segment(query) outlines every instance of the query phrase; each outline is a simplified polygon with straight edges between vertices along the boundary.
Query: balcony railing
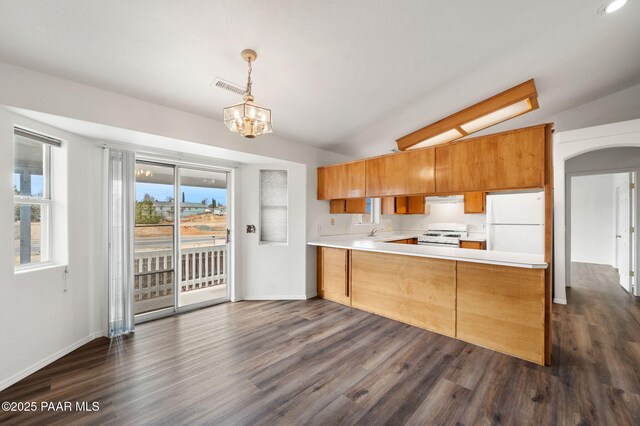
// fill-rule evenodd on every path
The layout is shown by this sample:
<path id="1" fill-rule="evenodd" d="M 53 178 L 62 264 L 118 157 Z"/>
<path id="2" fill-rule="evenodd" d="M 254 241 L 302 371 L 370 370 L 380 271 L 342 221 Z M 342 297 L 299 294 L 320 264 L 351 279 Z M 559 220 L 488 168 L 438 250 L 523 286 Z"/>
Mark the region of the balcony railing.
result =
<path id="1" fill-rule="evenodd" d="M 134 258 L 134 268 L 136 275 L 134 281 L 134 298 L 136 306 L 136 314 L 166 307 L 173 306 L 174 302 L 173 298 L 175 266 L 173 260 L 173 249 L 161 249 L 136 252 Z M 186 248 L 182 250 L 180 286 L 182 294 L 198 290 L 227 285 L 227 245 L 217 245 Z"/>

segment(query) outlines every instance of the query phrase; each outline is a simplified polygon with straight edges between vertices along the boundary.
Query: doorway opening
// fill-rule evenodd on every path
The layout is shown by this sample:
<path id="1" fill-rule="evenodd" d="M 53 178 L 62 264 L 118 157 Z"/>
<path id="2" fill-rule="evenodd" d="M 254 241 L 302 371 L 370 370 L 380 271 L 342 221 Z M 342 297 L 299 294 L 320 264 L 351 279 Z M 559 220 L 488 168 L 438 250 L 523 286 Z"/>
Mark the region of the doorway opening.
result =
<path id="1" fill-rule="evenodd" d="M 584 174 L 570 176 L 570 219 L 569 223 L 570 237 L 571 286 L 580 286 L 588 281 L 581 278 L 589 275 L 584 271 L 592 271 L 617 282 L 627 293 L 636 294 L 635 270 L 635 208 L 634 193 L 635 172 L 621 172 L 614 173 Z"/>
<path id="2" fill-rule="evenodd" d="M 134 307 L 137 323 L 230 300 L 230 212 L 229 181 L 230 171 L 224 170 L 138 160 L 136 164 L 134 266 Z"/>

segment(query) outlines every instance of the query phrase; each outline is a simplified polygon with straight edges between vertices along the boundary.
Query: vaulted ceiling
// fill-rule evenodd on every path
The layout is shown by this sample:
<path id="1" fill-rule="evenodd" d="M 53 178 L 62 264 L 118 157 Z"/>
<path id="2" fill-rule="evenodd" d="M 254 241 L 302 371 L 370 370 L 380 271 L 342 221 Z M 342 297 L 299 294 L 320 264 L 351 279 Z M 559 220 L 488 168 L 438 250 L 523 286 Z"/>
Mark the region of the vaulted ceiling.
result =
<path id="1" fill-rule="evenodd" d="M 525 80 L 536 78 L 541 109 L 512 121 L 516 127 L 543 121 L 560 112 L 640 82 L 640 2 L 632 0 L 621 10 L 608 16 L 596 14 L 604 0 L 548 0 L 526 1 L 500 0 L 350 0 L 299 1 L 271 0 L 249 1 L 108 0 L 0 0 L 0 60 L 38 71 L 220 120 L 222 107 L 240 101 L 238 96 L 210 86 L 216 75 L 244 85 L 247 69 L 238 52 L 247 47 L 259 51 L 253 74 L 256 102 L 272 109 L 276 134 L 292 140 L 350 154 L 365 155 L 388 152 L 396 138 Z"/>

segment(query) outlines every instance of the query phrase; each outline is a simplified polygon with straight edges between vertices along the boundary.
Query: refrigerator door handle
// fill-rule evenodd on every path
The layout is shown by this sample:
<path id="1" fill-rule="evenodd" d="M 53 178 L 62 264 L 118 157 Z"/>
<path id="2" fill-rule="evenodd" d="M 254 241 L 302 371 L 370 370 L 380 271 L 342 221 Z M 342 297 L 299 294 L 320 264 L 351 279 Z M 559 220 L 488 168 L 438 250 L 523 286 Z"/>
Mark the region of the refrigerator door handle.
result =
<path id="1" fill-rule="evenodd" d="M 493 232 L 493 225 L 492 223 L 488 223 L 487 226 L 488 226 L 487 239 L 487 250 L 489 251 L 493 250 L 493 240 L 492 236 Z"/>

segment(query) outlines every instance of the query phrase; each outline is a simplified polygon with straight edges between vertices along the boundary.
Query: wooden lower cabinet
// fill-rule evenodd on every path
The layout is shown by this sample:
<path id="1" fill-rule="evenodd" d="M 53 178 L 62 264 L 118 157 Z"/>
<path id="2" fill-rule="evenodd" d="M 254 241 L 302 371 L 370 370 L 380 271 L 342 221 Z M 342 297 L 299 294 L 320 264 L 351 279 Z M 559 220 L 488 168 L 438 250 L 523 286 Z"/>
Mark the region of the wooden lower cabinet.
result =
<path id="1" fill-rule="evenodd" d="M 464 262 L 457 262 L 457 337 L 462 340 L 492 349 L 543 365 L 545 360 L 545 270 L 490 265 Z"/>
<path id="2" fill-rule="evenodd" d="M 486 250 L 486 241 L 460 241 L 460 248 L 472 249 L 481 250 Z"/>
<path id="3" fill-rule="evenodd" d="M 405 244 L 416 244 L 418 243 L 418 239 L 416 238 L 408 238 L 410 239 L 405 239 L 399 240 L 389 241 L 390 243 Z"/>
<path id="4" fill-rule="evenodd" d="M 318 293 L 321 297 L 359 309 L 462 340 L 542 365 L 551 363 L 545 356 L 547 342 L 545 338 L 545 270 L 493 265 L 353 250 L 318 247 Z"/>
<path id="5" fill-rule="evenodd" d="M 449 336 L 455 337 L 455 308 L 456 300 L 455 277 L 455 262 L 451 261 L 401 255 L 396 255 L 353 250 L 351 256 L 351 275 L 352 307 L 373 313 Z"/>
<path id="6" fill-rule="evenodd" d="M 323 298 L 347 305 L 351 304 L 349 269 L 349 263 L 350 251 L 345 249 L 332 248 L 326 247 L 318 247 L 317 255 L 318 257 L 318 295 Z"/>

